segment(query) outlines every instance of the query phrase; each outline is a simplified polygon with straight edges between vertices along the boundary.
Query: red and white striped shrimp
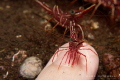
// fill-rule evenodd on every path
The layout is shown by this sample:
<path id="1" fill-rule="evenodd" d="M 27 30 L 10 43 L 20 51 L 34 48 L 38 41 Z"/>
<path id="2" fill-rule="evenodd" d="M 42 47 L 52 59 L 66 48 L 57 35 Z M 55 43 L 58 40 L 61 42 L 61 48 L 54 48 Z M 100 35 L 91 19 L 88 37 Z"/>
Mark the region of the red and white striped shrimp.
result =
<path id="1" fill-rule="evenodd" d="M 93 5 L 90 7 L 84 10 L 82 9 L 77 10 L 73 10 L 69 12 L 64 13 L 58 6 L 54 6 L 53 8 L 50 7 L 44 3 L 40 2 L 41 1 L 36 0 L 47 12 L 53 16 L 53 18 L 57 23 L 54 27 L 58 26 L 56 25 L 61 25 L 62 27 L 66 27 L 65 28 L 70 30 L 70 38 L 71 40 L 69 42 L 69 46 L 67 47 L 61 47 L 57 50 L 53 57 L 53 60 L 51 61 L 54 61 L 54 56 L 58 55 L 58 52 L 65 50 L 67 50 L 67 51 L 64 55 L 60 63 L 59 68 L 65 56 L 67 56 L 66 60 L 68 63 L 69 64 L 73 65 L 79 63 L 79 61 L 80 55 L 84 56 L 86 60 L 86 71 L 87 69 L 87 60 L 86 55 L 85 55 L 78 50 L 89 50 L 96 54 L 96 52 L 95 52 L 91 49 L 90 48 L 80 49 L 80 48 L 84 46 L 83 43 L 84 43 L 83 38 L 84 40 L 84 34 L 81 26 L 78 22 L 79 18 L 81 18 L 86 12 L 95 7 L 95 5 Z M 58 50 L 61 48 L 62 48 L 62 50 Z"/>
<path id="2" fill-rule="evenodd" d="M 95 7 L 95 5 L 93 5 L 84 10 L 82 9 L 76 10 L 72 10 L 69 12 L 64 13 L 59 7 L 55 5 L 53 8 L 50 7 L 44 3 L 41 2 L 37 0 L 35 1 L 40 4 L 42 8 L 43 8 L 49 13 L 47 14 L 51 14 L 53 17 L 53 18 L 57 23 L 54 27 L 54 28 L 58 25 L 62 25 L 60 26 L 67 28 L 65 29 L 70 29 L 70 38 L 71 37 L 73 39 L 72 37 L 75 37 L 73 36 L 71 36 L 72 35 L 73 35 L 73 32 L 76 31 L 78 31 L 74 29 L 76 28 L 75 27 L 77 27 L 76 29 L 79 28 L 80 30 L 81 28 L 81 37 L 82 35 L 81 39 L 85 38 L 84 37 L 83 31 L 82 28 L 78 22 L 80 17 L 81 18 L 86 12 L 87 12 L 91 9 Z M 77 42 L 78 41 L 80 41 L 76 38 L 77 39 L 74 38 Z"/>
<path id="3" fill-rule="evenodd" d="M 119 3 L 118 2 L 120 1 L 116 0 L 83 0 L 85 1 L 93 3 L 98 3 L 93 12 L 93 15 L 97 9 L 100 5 L 102 5 L 106 7 L 108 7 L 112 9 L 111 12 L 111 19 L 114 19 L 115 15 L 115 12 L 118 11 Z M 117 15 L 118 15 L 118 14 L 117 13 Z"/>
<path id="4" fill-rule="evenodd" d="M 53 56 L 52 62 L 56 61 L 55 60 L 54 57 L 55 59 L 57 55 L 57 57 L 62 54 L 58 54 L 61 53 L 63 50 L 65 52 L 60 62 L 59 61 L 59 65 L 58 70 L 62 64 L 66 64 L 66 63 L 70 65 L 71 66 L 77 65 L 81 64 L 80 59 L 81 61 L 81 57 L 79 56 L 83 56 L 84 57 L 84 61 L 86 61 L 86 73 L 87 71 L 87 58 L 86 53 L 81 52 L 84 51 L 86 51 L 93 54 L 94 55 L 98 56 L 96 52 L 93 48 L 88 47 L 88 44 L 83 41 L 79 43 L 77 42 L 71 41 L 70 40 L 69 45 L 70 46 L 64 47 L 63 46 L 58 48 L 58 49 Z"/>
<path id="5" fill-rule="evenodd" d="M 84 0 L 85 2 L 94 3 L 92 4 L 97 4 L 97 5 L 94 10 L 91 16 L 93 16 L 95 12 L 98 8 L 101 4 L 102 5 L 105 7 L 111 8 L 111 19 L 118 18 L 116 17 L 120 16 L 120 1 L 118 0 Z M 70 3 L 72 4 L 78 0 L 74 0 Z"/>

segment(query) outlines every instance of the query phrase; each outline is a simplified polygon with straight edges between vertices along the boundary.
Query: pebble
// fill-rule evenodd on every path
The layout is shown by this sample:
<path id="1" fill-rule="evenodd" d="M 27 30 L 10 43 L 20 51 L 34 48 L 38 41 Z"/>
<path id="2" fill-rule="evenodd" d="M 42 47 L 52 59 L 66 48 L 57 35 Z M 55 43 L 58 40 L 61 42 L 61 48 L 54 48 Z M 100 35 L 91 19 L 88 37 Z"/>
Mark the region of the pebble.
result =
<path id="1" fill-rule="evenodd" d="M 33 56 L 28 58 L 27 58 L 20 67 L 20 72 L 21 76 L 25 77 L 26 78 L 34 78 L 41 72 L 42 68 L 42 61 L 38 58 Z"/>

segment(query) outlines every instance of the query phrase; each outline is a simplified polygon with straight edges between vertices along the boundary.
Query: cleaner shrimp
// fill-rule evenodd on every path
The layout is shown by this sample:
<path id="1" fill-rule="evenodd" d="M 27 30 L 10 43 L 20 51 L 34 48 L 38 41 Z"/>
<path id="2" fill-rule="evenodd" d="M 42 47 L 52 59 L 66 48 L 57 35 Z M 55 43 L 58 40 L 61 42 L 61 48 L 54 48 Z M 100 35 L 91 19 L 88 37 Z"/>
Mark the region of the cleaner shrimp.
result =
<path id="1" fill-rule="evenodd" d="M 54 17 L 51 19 L 47 21 L 49 21 L 53 19 L 57 22 L 55 26 L 54 25 L 53 30 L 57 25 L 61 25 L 62 27 L 66 28 L 65 32 L 63 33 L 65 34 L 67 29 L 70 29 L 72 27 L 73 29 L 75 25 L 77 27 L 81 27 L 81 28 L 80 28 L 82 33 L 82 38 L 84 36 L 83 33 L 83 32 L 82 28 L 79 23 L 78 24 L 79 18 L 80 18 L 86 13 L 90 10 L 95 7 L 95 4 L 94 4 L 86 9 L 85 10 L 83 9 L 76 10 L 72 10 L 69 12 L 64 13 L 59 7 L 55 5 L 53 8 L 49 7 L 48 5 L 43 2 L 43 3 L 38 0 L 35 1 L 40 4 L 42 8 L 44 8 L 48 13 L 49 14 L 50 14 Z"/>
<path id="2" fill-rule="evenodd" d="M 114 18 L 118 18 L 120 15 L 120 1 L 118 0 L 84 0 L 85 2 L 89 2 L 95 4 L 97 4 L 91 16 L 92 17 L 97 9 L 98 9 L 99 6 L 102 5 L 105 7 L 111 8 L 111 17 L 112 21 Z M 76 2 L 78 0 L 74 0 L 69 4 L 72 4 Z"/>
<path id="3" fill-rule="evenodd" d="M 67 56 L 65 63 L 67 63 L 71 65 L 71 66 L 79 63 L 80 59 L 80 55 L 84 56 L 86 61 L 86 72 L 87 70 L 87 60 L 86 55 L 85 55 L 78 50 L 89 50 L 93 52 L 93 53 L 97 55 L 97 53 L 92 50 L 93 49 L 87 48 L 81 49 L 81 47 L 86 47 L 82 44 L 84 43 L 84 34 L 81 26 L 78 22 L 79 18 L 81 18 L 84 14 L 90 10 L 95 7 L 95 4 L 84 10 L 82 9 L 77 10 L 73 10 L 69 12 L 65 13 L 57 6 L 55 6 L 52 8 L 47 5 L 46 4 L 41 2 L 37 0 L 35 1 L 40 4 L 42 7 L 43 8 L 50 14 L 54 17 L 52 18 L 58 23 L 53 27 L 54 29 L 57 25 L 61 25 L 61 26 L 66 28 L 67 31 L 68 28 L 70 31 L 70 37 L 69 46 L 67 47 L 59 47 L 58 49 L 53 56 L 52 62 L 54 61 L 54 57 L 59 54 L 57 53 L 61 51 L 67 50 L 67 51 L 64 55 L 60 63 L 58 69 L 61 66 L 63 59 Z M 65 34 L 66 31 L 64 33 Z M 62 50 L 59 50 L 60 49 Z"/>
<path id="4" fill-rule="evenodd" d="M 77 26 L 77 30 L 75 26 L 75 29 L 73 28 L 70 29 L 70 33 L 71 31 L 70 36 L 69 46 L 67 47 L 59 47 L 58 49 L 53 56 L 52 62 L 54 62 L 54 58 L 57 54 L 58 57 L 59 52 L 66 50 L 66 53 L 64 54 L 62 59 L 60 63 L 58 69 L 60 67 L 62 63 L 64 58 L 67 57 L 65 61 L 65 63 L 67 63 L 72 66 L 80 63 L 80 61 L 79 63 L 80 59 L 81 54 L 84 58 L 85 56 L 86 66 L 86 73 L 87 71 L 87 60 L 86 55 L 81 52 L 81 50 L 86 50 L 90 51 L 96 55 L 98 54 L 93 50 L 91 48 L 87 48 L 84 44 L 86 44 L 84 40 L 83 41 L 83 36 L 82 38 L 80 34 L 79 34 L 81 31 L 80 32 L 81 28 L 80 30 L 81 27 L 78 28 Z"/>

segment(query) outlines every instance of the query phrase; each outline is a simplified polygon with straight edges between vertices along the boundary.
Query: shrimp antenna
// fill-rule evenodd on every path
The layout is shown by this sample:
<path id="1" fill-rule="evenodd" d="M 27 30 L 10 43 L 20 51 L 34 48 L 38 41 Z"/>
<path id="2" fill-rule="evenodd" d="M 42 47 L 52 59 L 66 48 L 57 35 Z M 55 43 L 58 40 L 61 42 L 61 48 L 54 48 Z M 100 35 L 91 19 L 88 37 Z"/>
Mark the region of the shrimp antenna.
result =
<path id="1" fill-rule="evenodd" d="M 82 35 L 82 39 L 84 39 L 84 33 L 82 27 L 80 25 L 76 25 L 80 28 Z"/>

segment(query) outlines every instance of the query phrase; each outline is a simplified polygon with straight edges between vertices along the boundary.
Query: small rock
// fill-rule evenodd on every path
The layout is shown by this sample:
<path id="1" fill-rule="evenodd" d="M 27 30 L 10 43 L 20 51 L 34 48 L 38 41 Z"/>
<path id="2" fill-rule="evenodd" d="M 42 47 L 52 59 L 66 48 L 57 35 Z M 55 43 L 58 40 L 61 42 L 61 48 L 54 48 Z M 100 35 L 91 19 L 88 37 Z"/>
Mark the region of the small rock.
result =
<path id="1" fill-rule="evenodd" d="M 18 38 L 22 37 L 22 35 L 17 35 L 16 38 Z"/>
<path id="2" fill-rule="evenodd" d="M 6 6 L 7 10 L 8 9 L 12 7 L 9 5 Z"/>
<path id="3" fill-rule="evenodd" d="M 30 11 L 28 10 L 23 10 L 24 15 L 25 14 L 30 13 Z"/>
<path id="4" fill-rule="evenodd" d="M 0 10 L 3 10 L 5 8 L 1 7 L 0 6 Z"/>
<path id="5" fill-rule="evenodd" d="M 33 56 L 28 58 L 24 61 L 24 62 L 20 67 L 20 73 L 23 77 L 28 78 L 34 78 L 41 72 L 42 68 L 42 61 L 38 58 Z"/>

